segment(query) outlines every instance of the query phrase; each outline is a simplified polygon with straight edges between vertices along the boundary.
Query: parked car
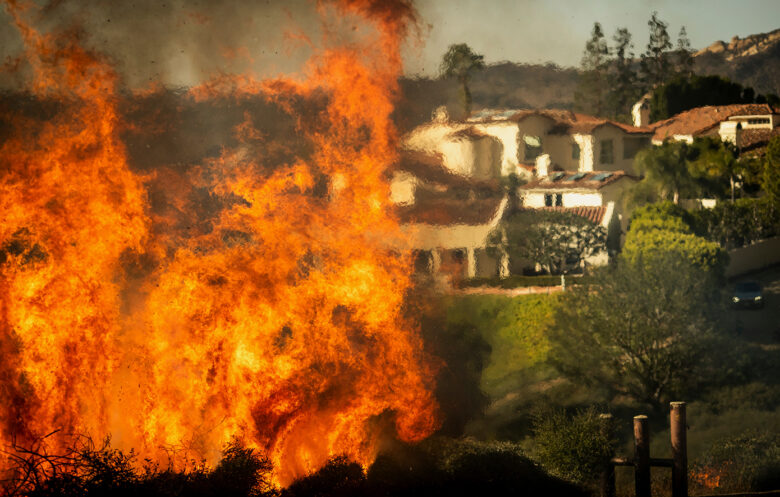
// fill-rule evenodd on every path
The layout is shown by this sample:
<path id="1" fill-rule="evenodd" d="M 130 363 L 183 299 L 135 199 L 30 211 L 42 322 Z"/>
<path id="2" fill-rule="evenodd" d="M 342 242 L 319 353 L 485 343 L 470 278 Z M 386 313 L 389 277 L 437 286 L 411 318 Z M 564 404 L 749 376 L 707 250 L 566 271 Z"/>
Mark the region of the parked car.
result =
<path id="1" fill-rule="evenodd" d="M 761 285 L 754 281 L 749 281 L 736 284 L 732 298 L 732 302 L 735 307 L 763 307 L 764 302 Z"/>

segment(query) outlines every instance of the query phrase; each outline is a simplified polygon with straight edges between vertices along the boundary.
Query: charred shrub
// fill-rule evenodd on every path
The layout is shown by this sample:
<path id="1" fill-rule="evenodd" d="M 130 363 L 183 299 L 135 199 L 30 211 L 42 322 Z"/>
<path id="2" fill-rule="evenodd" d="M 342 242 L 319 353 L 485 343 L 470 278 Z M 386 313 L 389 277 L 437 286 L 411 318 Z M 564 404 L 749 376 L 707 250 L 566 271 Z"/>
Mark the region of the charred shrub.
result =
<path id="1" fill-rule="evenodd" d="M 282 497 L 354 497 L 366 495 L 366 481 L 362 467 L 358 464 L 348 460 L 344 455 L 330 459 L 326 465 L 316 472 L 306 477 L 298 479 L 282 492 Z"/>

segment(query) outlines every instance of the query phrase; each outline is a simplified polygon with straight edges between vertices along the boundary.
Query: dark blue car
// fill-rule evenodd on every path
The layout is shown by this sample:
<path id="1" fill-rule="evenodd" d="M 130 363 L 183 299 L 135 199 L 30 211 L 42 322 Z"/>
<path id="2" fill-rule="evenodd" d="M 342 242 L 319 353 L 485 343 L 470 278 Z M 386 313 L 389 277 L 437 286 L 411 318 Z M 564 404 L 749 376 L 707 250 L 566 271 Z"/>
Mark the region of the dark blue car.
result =
<path id="1" fill-rule="evenodd" d="M 733 305 L 737 307 L 763 307 L 763 300 L 762 289 L 759 283 L 753 281 L 749 281 L 736 284 L 732 299 Z"/>

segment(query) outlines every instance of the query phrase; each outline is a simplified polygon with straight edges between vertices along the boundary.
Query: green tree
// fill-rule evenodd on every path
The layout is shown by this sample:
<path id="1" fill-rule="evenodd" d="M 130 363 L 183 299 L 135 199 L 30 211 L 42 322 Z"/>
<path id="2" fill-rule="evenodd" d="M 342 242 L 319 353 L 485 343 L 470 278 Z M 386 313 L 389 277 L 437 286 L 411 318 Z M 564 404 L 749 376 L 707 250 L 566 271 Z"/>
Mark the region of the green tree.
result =
<path id="1" fill-rule="evenodd" d="M 452 77 L 456 78 L 460 85 L 461 95 L 461 101 L 465 116 L 469 116 L 471 111 L 472 98 L 469 87 L 469 84 L 472 73 L 477 70 L 481 70 L 485 68 L 484 57 L 473 52 L 471 48 L 466 44 L 454 44 L 449 46 L 448 51 L 444 54 L 442 62 L 440 66 L 440 72 L 443 77 L 451 78 Z"/>
<path id="2" fill-rule="evenodd" d="M 712 75 L 706 76 L 680 74 L 671 78 L 663 84 L 654 89 L 650 102 L 650 117 L 652 121 L 662 120 L 689 109 L 709 105 L 727 105 L 753 102 L 753 90 L 742 86 L 719 76 Z"/>
<path id="3" fill-rule="evenodd" d="M 773 136 L 769 142 L 764 160 L 763 170 L 761 176 L 761 186 L 764 193 L 768 200 L 776 209 L 780 209 L 780 136 Z"/>
<path id="4" fill-rule="evenodd" d="M 640 64 L 642 72 L 644 84 L 651 89 L 656 87 L 666 82 L 671 75 L 673 67 L 669 55 L 672 44 L 667 30 L 668 24 L 658 18 L 658 12 L 653 12 L 648 23 L 650 30 L 650 35 L 648 44 L 645 53 L 641 55 L 641 60 Z"/>
<path id="5" fill-rule="evenodd" d="M 680 193 L 688 193 L 697 189 L 696 181 L 692 177 L 688 169 L 688 161 L 690 157 L 691 150 L 687 143 L 667 141 L 661 146 L 655 146 L 641 150 L 635 157 L 635 166 L 644 177 L 643 182 L 653 186 L 657 191 L 660 198 L 664 200 L 672 200 L 675 204 L 679 203 Z"/>
<path id="6" fill-rule="evenodd" d="M 602 28 L 600 23 L 596 22 L 591 33 L 591 38 L 587 41 L 581 62 L 581 71 L 574 97 L 576 106 L 580 111 L 596 115 L 603 115 L 607 109 L 609 52 Z"/>
<path id="7" fill-rule="evenodd" d="M 693 74 L 694 63 L 690 41 L 687 35 L 686 27 L 682 26 L 678 35 L 677 45 L 675 53 L 675 69 L 678 74 L 685 76 L 689 76 Z"/>
<path id="8" fill-rule="evenodd" d="M 671 253 L 663 256 L 636 263 L 621 258 L 615 268 L 605 268 L 597 273 L 591 281 L 565 292 L 556 313 L 555 324 L 549 329 L 551 363 L 564 375 L 575 382 L 605 390 L 611 396 L 626 396 L 660 410 L 666 402 L 680 398 L 690 398 L 719 365 L 714 354 L 718 340 L 714 331 L 720 294 L 711 273 Z"/>
<path id="9" fill-rule="evenodd" d="M 634 69 L 633 59 L 634 55 L 632 51 L 633 46 L 631 33 L 625 28 L 619 28 L 613 37 L 615 44 L 614 55 L 608 80 L 610 89 L 608 101 L 611 107 L 611 117 L 629 122 L 631 107 L 642 92 L 638 86 L 637 75 Z"/>
<path id="10" fill-rule="evenodd" d="M 720 185 L 728 185 L 731 201 L 735 201 L 735 191 L 738 179 L 744 174 L 745 167 L 738 154 L 736 147 L 731 142 L 723 142 L 719 137 L 704 137 L 695 139 L 693 146 L 697 149 L 694 159 L 689 162 L 689 170 L 693 178 L 697 179 L 703 185 L 712 185 L 708 189 L 712 192 L 718 192 Z"/>
<path id="11" fill-rule="evenodd" d="M 603 227 L 573 213 L 556 211 L 523 210 L 510 217 L 505 223 L 506 249 L 512 259 L 527 260 L 538 264 L 550 274 L 561 274 L 578 267 L 588 257 L 606 249 L 607 233 Z"/>

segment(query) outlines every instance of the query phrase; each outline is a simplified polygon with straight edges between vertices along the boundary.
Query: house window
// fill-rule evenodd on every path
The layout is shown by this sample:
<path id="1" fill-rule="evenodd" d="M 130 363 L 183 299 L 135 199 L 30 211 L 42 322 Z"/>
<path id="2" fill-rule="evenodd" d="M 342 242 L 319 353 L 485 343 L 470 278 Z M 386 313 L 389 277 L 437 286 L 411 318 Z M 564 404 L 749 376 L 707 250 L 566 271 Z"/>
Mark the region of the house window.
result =
<path id="1" fill-rule="evenodd" d="M 540 137 L 528 135 L 524 135 L 523 139 L 524 143 L 525 153 L 525 160 L 535 160 L 538 156 L 542 154 L 542 142 Z"/>
<path id="2" fill-rule="evenodd" d="M 554 206 L 558 206 L 558 207 L 562 206 L 562 193 L 556 193 L 554 194 L 545 194 L 545 206 L 549 207 Z"/>
<path id="3" fill-rule="evenodd" d="M 752 119 L 748 119 L 748 124 L 751 125 L 758 125 L 767 124 L 771 123 L 769 118 L 754 118 Z"/>
<path id="4" fill-rule="evenodd" d="M 613 140 L 609 139 L 610 140 L 602 140 L 600 143 L 600 164 L 614 164 L 613 145 Z"/>
<path id="5" fill-rule="evenodd" d="M 573 144 L 572 145 L 572 151 L 571 156 L 572 160 L 577 160 L 577 162 L 580 158 L 580 148 L 579 144 L 575 143 Z"/>

